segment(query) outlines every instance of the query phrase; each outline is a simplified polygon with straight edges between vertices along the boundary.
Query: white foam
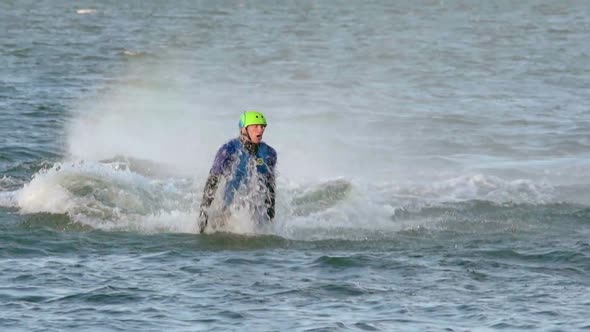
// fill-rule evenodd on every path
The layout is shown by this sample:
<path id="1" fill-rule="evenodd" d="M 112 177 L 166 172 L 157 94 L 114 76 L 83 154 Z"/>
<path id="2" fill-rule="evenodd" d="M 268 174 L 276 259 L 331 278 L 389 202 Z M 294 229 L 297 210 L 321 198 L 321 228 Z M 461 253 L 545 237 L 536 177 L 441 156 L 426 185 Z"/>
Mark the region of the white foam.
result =
<path id="1" fill-rule="evenodd" d="M 255 234 L 259 231 L 256 229 L 254 221 L 252 220 L 252 216 L 251 211 L 245 209 L 241 209 L 233 209 L 229 218 L 224 226 L 220 230 L 225 232 L 229 232 L 239 234 Z"/>
<path id="2" fill-rule="evenodd" d="M 70 195 L 59 183 L 59 177 L 51 175 L 55 172 L 50 171 L 48 175 L 46 170 L 36 174 L 30 183 L 24 185 L 21 191 L 15 196 L 22 213 L 32 213 L 45 212 L 59 214 L 66 213 L 75 206 Z"/>
<path id="3" fill-rule="evenodd" d="M 48 169 L 42 169 L 27 183 L 20 190 L 0 192 L 0 207 L 19 208 L 22 214 L 41 213 L 66 214 L 74 221 L 99 229 L 110 230 L 135 230 L 143 232 L 197 232 L 196 219 L 192 214 L 192 186 L 185 181 L 176 179 L 154 180 L 130 171 L 128 167 L 120 162 L 104 163 L 84 161 L 61 162 Z M 3 176 L 3 181 L 11 182 L 9 178 Z"/>
<path id="4" fill-rule="evenodd" d="M 131 215 L 133 214 L 119 215 L 118 217 L 107 220 L 99 219 L 83 214 L 76 214 L 72 216 L 76 221 L 96 229 L 100 229 L 106 231 L 131 231 L 150 234 L 155 233 L 189 233 L 198 234 L 199 232 L 196 216 L 192 211 L 185 211 L 173 210 L 171 211 L 160 211 L 152 214 L 144 215 Z"/>
<path id="5" fill-rule="evenodd" d="M 553 201 L 553 187 L 523 179 L 509 181 L 496 177 L 477 174 L 458 177 L 432 183 L 428 185 L 400 186 L 385 184 L 378 186 L 356 181 L 349 181 L 344 178 L 328 179 L 317 182 L 309 181 L 301 183 L 285 178 L 279 178 L 277 195 L 276 220 L 272 227 L 260 230 L 253 221 L 252 211 L 232 207 L 231 217 L 223 227 L 214 230 L 242 234 L 272 233 L 287 238 L 305 240 L 332 239 L 363 239 L 366 232 L 391 233 L 423 227 L 432 227 L 440 218 L 418 220 L 410 218 L 393 218 L 399 210 L 410 206 L 418 209 L 425 206 L 472 200 L 485 200 L 500 203 L 507 202 L 540 204 Z M 105 163 L 88 161 L 59 163 L 49 169 L 41 170 L 20 190 L 0 193 L 0 206 L 20 208 L 22 213 L 36 213 L 41 212 L 67 214 L 72 220 L 98 229 L 109 230 L 128 230 L 148 233 L 163 232 L 198 233 L 196 208 L 200 202 L 202 181 L 197 181 L 197 185 L 187 178 L 153 178 L 135 173 L 120 162 Z"/>
<path id="6" fill-rule="evenodd" d="M 0 205 L 1 207 L 14 208 L 19 207 L 18 202 L 16 198 L 19 192 L 20 191 L 10 191 L 6 192 L 0 192 Z"/>
<path id="7" fill-rule="evenodd" d="M 82 15 L 96 14 L 97 12 L 97 10 L 95 9 L 77 9 L 76 12 L 77 14 Z"/>
<path id="8" fill-rule="evenodd" d="M 22 182 L 19 180 L 5 175 L 1 177 L 0 178 L 0 191 L 15 188 L 13 187 L 19 186 Z"/>
<path id="9" fill-rule="evenodd" d="M 506 180 L 493 176 L 488 176 L 481 174 L 462 176 L 434 183 L 429 187 L 425 187 L 421 193 L 421 197 L 433 199 L 440 202 L 445 201 L 484 200 L 490 201 L 498 203 L 507 202 L 541 204 L 551 200 L 554 195 L 552 187 L 546 184 L 534 182 L 526 179 Z"/>
<path id="10" fill-rule="evenodd" d="M 352 189 L 341 196 L 339 192 L 336 199 L 328 204 L 326 208 L 312 209 L 312 213 L 300 215 L 294 212 L 298 209 L 283 203 L 278 204 L 277 219 L 273 229 L 276 234 L 286 238 L 305 240 L 333 239 L 337 238 L 346 239 L 364 239 L 366 232 L 397 232 L 403 229 L 408 225 L 393 222 L 391 218 L 392 212 L 396 207 L 374 200 L 370 194 L 372 188 L 355 183 L 351 183 Z M 299 187 L 291 183 L 279 190 L 279 198 L 292 200 L 309 190 L 309 186 L 322 188 L 326 184 L 332 184 L 344 180 L 340 178 L 323 182 L 318 185 L 308 184 Z M 325 192 L 328 196 L 332 194 Z"/>
<path id="11" fill-rule="evenodd" d="M 127 56 L 132 57 L 140 56 L 144 54 L 144 52 L 128 50 L 124 50 L 123 53 L 123 55 Z"/>
<path id="12" fill-rule="evenodd" d="M 152 214 L 142 218 L 140 228 L 141 230 L 150 232 L 157 231 L 161 231 L 183 233 L 199 233 L 199 229 L 197 221 L 197 216 L 192 210 L 186 211 L 172 210 L 174 211 L 162 211 L 156 214 Z"/>

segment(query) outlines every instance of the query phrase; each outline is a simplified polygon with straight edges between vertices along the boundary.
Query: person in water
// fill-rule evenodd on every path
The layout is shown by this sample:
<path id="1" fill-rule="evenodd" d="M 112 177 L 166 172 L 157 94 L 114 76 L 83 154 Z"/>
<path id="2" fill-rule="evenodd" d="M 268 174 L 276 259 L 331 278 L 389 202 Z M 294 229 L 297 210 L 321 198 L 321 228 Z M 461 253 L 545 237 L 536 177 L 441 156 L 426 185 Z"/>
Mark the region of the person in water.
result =
<path id="1" fill-rule="evenodd" d="M 259 202 L 250 202 L 262 219 L 256 222 L 272 222 L 275 215 L 275 168 L 277 161 L 277 153 L 273 148 L 261 141 L 267 125 L 267 121 L 262 113 L 254 111 L 246 111 L 241 114 L 239 122 L 239 137 L 230 140 L 220 147 L 217 152 L 207 180 L 205 186 L 199 214 L 199 227 L 202 234 L 210 221 L 210 214 L 214 200 L 220 200 L 214 204 L 216 208 L 220 207 L 225 214 L 236 198 L 236 194 L 243 196 L 245 191 L 247 200 L 255 200 Z M 218 189 L 223 189 L 219 194 Z"/>

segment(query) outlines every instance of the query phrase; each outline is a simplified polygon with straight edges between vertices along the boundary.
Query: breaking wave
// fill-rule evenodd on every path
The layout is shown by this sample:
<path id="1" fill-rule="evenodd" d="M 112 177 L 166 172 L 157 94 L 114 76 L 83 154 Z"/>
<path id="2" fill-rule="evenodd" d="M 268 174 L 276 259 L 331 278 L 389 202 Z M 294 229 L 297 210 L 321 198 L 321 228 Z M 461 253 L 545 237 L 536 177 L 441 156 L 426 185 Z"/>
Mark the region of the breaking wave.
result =
<path id="1" fill-rule="evenodd" d="M 525 180 L 507 181 L 494 176 L 474 175 L 455 178 L 426 185 L 398 186 L 387 184 L 374 185 L 342 178 L 313 182 L 298 183 L 279 178 L 277 204 L 277 218 L 272 227 L 257 231 L 290 239 L 307 240 L 340 239 L 361 240 L 393 236 L 400 232 L 424 231 L 477 232 L 490 233 L 520 230 L 527 231 L 543 228 L 551 221 L 550 215 L 565 217 L 573 222 L 584 222 L 589 214 L 586 205 L 562 200 L 577 191 L 584 191 L 588 188 L 560 188 Z M 0 206 L 15 209 L 26 215 L 62 215 L 71 223 L 94 229 L 155 233 L 159 232 L 198 233 L 196 208 L 200 203 L 204 179 L 174 176 L 166 173 L 163 166 L 148 161 L 119 157 L 98 162 L 84 161 L 61 162 L 39 170 L 21 189 L 0 192 Z M 257 232 L 246 214 L 237 214 L 233 219 L 233 225 L 220 231 L 249 234 Z M 5 188 L 14 188 L 14 179 L 3 177 L 0 182 Z"/>

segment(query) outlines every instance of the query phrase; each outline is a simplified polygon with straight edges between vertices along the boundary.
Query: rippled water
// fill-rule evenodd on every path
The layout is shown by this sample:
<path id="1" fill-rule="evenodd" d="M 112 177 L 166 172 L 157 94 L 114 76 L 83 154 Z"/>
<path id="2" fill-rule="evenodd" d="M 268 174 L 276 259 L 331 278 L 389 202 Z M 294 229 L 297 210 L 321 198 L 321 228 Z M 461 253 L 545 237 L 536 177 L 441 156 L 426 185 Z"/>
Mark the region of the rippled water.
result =
<path id="1" fill-rule="evenodd" d="M 590 5 L 584 1 L 465 2 L 449 1 L 334 3 L 301 1 L 277 4 L 242 1 L 161 3 L 156 1 L 74 4 L 64 1 L 3 1 L 0 5 L 0 326 L 3 330 L 32 331 L 124 330 L 225 331 L 470 331 L 507 330 L 562 331 L 589 330 L 590 214 L 590 110 L 587 105 L 590 76 Z M 270 121 L 264 139 L 279 152 L 277 220 L 273 227 L 255 232 L 248 218 L 239 218 L 222 233 L 197 235 L 195 210 L 216 148 L 236 134 L 237 117 L 243 109 L 259 109 Z"/>

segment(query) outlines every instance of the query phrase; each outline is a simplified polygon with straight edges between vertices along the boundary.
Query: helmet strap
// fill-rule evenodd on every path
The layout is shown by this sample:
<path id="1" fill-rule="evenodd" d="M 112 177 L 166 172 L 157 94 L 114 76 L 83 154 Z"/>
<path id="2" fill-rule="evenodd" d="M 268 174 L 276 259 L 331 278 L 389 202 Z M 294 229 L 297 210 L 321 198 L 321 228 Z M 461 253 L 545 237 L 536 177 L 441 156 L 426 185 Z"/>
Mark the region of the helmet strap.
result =
<path id="1" fill-rule="evenodd" d="M 242 128 L 245 130 L 245 134 L 241 132 L 241 136 L 247 138 L 248 143 L 249 142 L 252 142 L 251 138 L 248 132 L 247 127 Z"/>

